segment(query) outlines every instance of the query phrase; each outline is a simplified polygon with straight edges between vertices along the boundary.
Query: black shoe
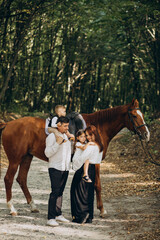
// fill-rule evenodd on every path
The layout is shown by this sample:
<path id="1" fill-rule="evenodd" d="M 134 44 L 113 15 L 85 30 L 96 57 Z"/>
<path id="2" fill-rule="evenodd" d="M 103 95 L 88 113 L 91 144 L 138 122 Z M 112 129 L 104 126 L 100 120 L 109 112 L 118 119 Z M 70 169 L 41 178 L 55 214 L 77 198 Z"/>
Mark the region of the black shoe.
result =
<path id="1" fill-rule="evenodd" d="M 86 223 L 92 223 L 92 219 L 91 218 L 87 218 Z"/>

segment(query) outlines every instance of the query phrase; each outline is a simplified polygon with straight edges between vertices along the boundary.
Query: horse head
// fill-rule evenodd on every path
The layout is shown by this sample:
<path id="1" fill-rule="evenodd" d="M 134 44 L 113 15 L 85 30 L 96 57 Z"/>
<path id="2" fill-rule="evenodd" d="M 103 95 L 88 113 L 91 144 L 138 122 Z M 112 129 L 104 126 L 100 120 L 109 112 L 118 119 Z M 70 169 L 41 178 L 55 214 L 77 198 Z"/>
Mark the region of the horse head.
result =
<path id="1" fill-rule="evenodd" d="M 81 116 L 82 115 L 76 112 L 72 112 L 68 114 L 67 115 L 68 119 L 69 117 L 69 132 L 73 134 L 75 136 L 78 130 L 81 129 L 85 129 L 86 127 L 85 128 L 85 123 L 83 117 Z"/>
<path id="2" fill-rule="evenodd" d="M 144 120 L 144 116 L 139 107 L 139 103 L 137 99 L 133 99 L 131 104 L 129 105 L 127 114 L 126 119 L 126 127 L 130 130 L 137 134 L 140 138 L 146 140 L 148 142 L 150 139 L 150 133 L 146 124 Z"/>

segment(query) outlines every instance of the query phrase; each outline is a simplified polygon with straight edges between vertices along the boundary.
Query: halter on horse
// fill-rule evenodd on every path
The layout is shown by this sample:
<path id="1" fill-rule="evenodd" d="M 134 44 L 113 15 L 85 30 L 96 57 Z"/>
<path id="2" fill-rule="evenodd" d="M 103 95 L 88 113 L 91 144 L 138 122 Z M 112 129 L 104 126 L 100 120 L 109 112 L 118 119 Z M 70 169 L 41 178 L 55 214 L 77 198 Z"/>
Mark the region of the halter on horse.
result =
<path id="1" fill-rule="evenodd" d="M 146 139 L 147 138 L 149 142 L 150 135 L 146 124 L 145 122 L 144 122 L 142 113 L 140 112 L 140 108 L 138 107 L 139 108 L 128 109 L 128 115 L 130 120 L 133 125 L 133 129 L 134 133 L 138 135 L 140 139 L 144 139 L 143 138 L 141 131 L 139 131 L 140 128 L 145 127 L 146 127 L 147 132 L 144 133 Z M 132 111 L 136 111 L 138 115 L 140 115 L 144 123 L 139 125 L 136 125 L 137 121 L 136 123 L 137 116 L 133 113 L 132 112 Z M 148 136 L 147 134 L 148 131 Z M 135 118 L 135 122 L 134 120 Z"/>

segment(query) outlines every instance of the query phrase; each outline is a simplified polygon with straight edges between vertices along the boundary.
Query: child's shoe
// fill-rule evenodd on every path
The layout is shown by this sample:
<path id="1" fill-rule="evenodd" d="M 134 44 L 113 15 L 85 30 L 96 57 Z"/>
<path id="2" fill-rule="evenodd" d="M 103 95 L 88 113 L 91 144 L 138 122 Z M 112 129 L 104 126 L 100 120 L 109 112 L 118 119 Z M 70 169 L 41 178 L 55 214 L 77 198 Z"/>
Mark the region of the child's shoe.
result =
<path id="1" fill-rule="evenodd" d="M 85 181 L 85 182 L 92 183 L 92 180 L 86 175 L 81 178 Z"/>

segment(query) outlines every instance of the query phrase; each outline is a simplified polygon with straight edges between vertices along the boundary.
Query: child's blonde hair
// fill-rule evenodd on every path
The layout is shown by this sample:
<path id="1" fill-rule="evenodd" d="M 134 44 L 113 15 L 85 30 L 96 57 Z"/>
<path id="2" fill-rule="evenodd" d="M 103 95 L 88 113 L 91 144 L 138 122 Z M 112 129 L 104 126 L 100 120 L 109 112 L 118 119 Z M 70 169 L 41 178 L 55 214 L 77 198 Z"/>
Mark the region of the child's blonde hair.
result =
<path id="1" fill-rule="evenodd" d="M 56 105 L 55 108 L 55 113 L 58 114 L 58 110 L 61 108 L 66 109 L 65 106 L 61 105 Z"/>

